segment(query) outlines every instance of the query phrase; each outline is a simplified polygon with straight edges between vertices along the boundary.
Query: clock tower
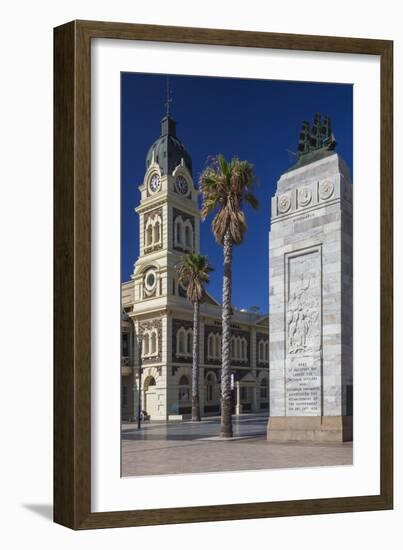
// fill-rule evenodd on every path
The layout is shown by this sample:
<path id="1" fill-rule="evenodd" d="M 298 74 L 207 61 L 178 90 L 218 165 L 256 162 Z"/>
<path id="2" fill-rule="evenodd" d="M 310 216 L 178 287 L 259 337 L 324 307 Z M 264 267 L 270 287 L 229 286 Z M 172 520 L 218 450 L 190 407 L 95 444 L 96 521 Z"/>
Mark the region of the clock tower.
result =
<path id="1" fill-rule="evenodd" d="M 163 307 L 168 307 L 177 296 L 183 294 L 183 289 L 179 288 L 176 281 L 176 268 L 183 254 L 191 251 L 200 252 L 200 215 L 197 203 L 198 192 L 193 182 L 191 157 L 176 134 L 176 121 L 167 114 L 161 121 L 161 136 L 150 146 L 146 159 L 146 170 L 143 182 L 139 188 L 141 195 L 140 203 L 135 210 L 139 216 L 139 257 L 135 263 L 133 277 L 134 283 L 134 301 L 136 313 L 144 312 Z"/>

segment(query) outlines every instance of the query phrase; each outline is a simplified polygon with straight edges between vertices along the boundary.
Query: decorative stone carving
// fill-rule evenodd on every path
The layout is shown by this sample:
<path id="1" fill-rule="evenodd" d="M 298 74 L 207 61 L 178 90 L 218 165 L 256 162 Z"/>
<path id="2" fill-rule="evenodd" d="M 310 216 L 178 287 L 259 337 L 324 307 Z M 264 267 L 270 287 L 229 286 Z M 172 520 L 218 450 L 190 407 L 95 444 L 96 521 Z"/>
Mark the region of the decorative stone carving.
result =
<path id="1" fill-rule="evenodd" d="M 299 206 L 305 207 L 306 206 L 311 202 L 312 196 L 312 192 L 310 188 L 309 187 L 305 187 L 298 190 L 298 202 Z"/>
<path id="2" fill-rule="evenodd" d="M 326 200 L 330 198 L 333 194 L 334 190 L 334 184 L 330 181 L 325 181 L 319 185 L 319 198 L 322 200 Z"/>
<path id="3" fill-rule="evenodd" d="M 318 284 L 320 280 L 320 275 L 318 272 L 320 265 L 317 260 L 318 256 L 318 252 L 295 257 L 289 260 L 289 292 L 287 308 L 287 324 L 288 344 L 287 346 L 289 354 L 298 354 L 311 352 L 318 348 L 320 341 L 320 318 L 319 314 L 320 308 L 320 299 L 319 301 L 320 288 Z"/>
<path id="4" fill-rule="evenodd" d="M 291 201 L 289 196 L 287 195 L 283 195 L 278 198 L 278 211 L 281 213 L 287 213 L 291 206 Z"/>

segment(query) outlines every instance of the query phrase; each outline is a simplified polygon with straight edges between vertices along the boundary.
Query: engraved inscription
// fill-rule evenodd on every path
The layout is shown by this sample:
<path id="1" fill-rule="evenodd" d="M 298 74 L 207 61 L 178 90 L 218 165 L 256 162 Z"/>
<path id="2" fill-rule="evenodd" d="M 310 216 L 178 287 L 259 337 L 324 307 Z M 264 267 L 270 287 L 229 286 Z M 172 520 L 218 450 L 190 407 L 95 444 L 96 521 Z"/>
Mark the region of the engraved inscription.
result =
<path id="1" fill-rule="evenodd" d="M 287 364 L 287 377 L 286 381 L 287 387 L 287 407 L 286 414 L 290 416 L 316 416 L 321 414 L 321 380 L 320 357 L 307 356 L 305 357 L 293 357 L 288 359 Z"/>

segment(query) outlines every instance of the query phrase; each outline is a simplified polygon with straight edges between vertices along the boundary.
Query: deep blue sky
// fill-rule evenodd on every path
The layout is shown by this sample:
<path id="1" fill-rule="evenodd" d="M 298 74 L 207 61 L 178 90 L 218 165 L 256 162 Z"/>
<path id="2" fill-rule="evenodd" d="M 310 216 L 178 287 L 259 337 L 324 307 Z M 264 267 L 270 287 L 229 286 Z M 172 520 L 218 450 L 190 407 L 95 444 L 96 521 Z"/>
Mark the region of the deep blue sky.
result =
<path id="1" fill-rule="evenodd" d="M 282 173 L 293 164 L 293 157 L 287 151 L 296 151 L 299 131 L 303 120 L 312 120 L 316 111 L 330 116 L 337 143 L 337 149 L 352 171 L 352 131 L 353 85 L 185 76 L 171 76 L 170 83 L 173 98 L 171 114 L 177 122 L 177 135 L 192 156 L 194 180 L 196 184 L 208 158 L 221 152 L 228 158 L 234 155 L 252 162 L 260 184 L 255 193 L 261 203 L 258 212 L 246 207 L 248 230 L 243 244 L 234 248 L 233 283 L 233 304 L 240 309 L 257 305 L 265 313 L 268 309 L 268 233 L 271 207 L 270 198 L 275 193 L 276 183 Z M 166 75 L 122 73 L 121 85 L 122 169 L 122 281 L 129 281 L 139 250 L 138 217 L 134 210 L 141 198 L 137 187 L 143 182 L 146 155 L 149 147 L 160 134 L 160 120 L 165 115 Z M 206 254 L 214 268 L 207 291 L 221 301 L 222 267 L 222 247 L 216 244 L 210 230 L 211 218 L 201 224 L 201 253 Z"/>

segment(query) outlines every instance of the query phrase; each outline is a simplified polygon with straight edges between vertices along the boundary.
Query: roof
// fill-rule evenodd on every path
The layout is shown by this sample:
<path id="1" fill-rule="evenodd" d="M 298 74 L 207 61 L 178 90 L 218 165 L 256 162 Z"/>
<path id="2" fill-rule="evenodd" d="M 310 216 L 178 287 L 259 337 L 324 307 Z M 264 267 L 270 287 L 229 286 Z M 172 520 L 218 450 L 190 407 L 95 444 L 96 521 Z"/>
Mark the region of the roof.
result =
<path id="1" fill-rule="evenodd" d="M 171 175 L 177 166 L 183 161 L 190 174 L 192 174 L 192 163 L 190 155 L 181 141 L 176 137 L 176 121 L 168 115 L 161 120 L 161 135 L 151 146 L 148 151 L 146 159 L 146 168 L 147 170 L 154 160 L 159 165 L 162 175 Z"/>

